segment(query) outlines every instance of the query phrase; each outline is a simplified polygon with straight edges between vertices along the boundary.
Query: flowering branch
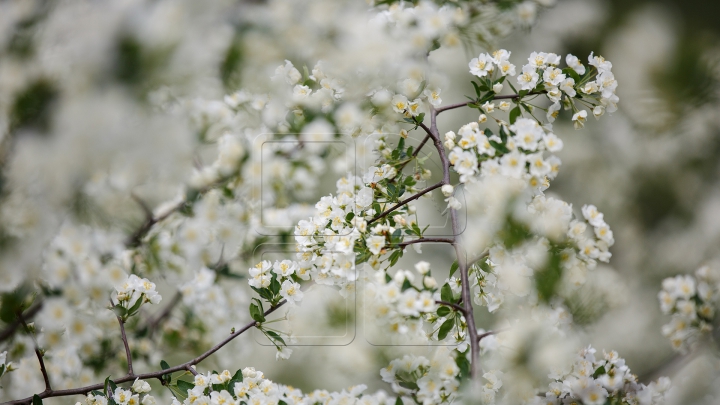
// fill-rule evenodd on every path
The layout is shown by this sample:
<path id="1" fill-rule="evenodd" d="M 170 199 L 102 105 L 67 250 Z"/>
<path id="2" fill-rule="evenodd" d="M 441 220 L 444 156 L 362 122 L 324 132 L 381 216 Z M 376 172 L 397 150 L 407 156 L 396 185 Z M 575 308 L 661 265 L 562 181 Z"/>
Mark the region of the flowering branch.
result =
<path id="1" fill-rule="evenodd" d="M 459 108 L 464 107 L 475 102 L 469 101 L 460 103 L 452 104 L 446 106 L 438 107 L 435 112 L 438 114 L 445 111 Z M 513 99 L 514 100 L 519 98 L 524 97 L 519 94 L 512 94 L 510 95 L 498 95 L 494 96 L 491 100 Z M 524 96 L 536 95 L 545 93 L 545 91 L 541 91 L 537 92 L 529 92 Z"/>
<path id="2" fill-rule="evenodd" d="M 369 225 L 378 220 L 383 218 L 392 212 L 405 205 L 411 201 L 415 200 L 419 198 L 423 195 L 431 191 L 440 187 L 445 184 L 442 182 L 438 182 L 440 183 L 435 184 L 408 198 L 399 202 L 395 205 L 389 209 L 371 219 L 368 223 Z"/>
<path id="3" fill-rule="evenodd" d="M 252 321 L 233 333 L 225 339 L 214 346 L 210 349 L 199 356 L 182 364 L 159 371 L 135 375 L 126 375 L 113 381 L 117 384 L 135 380 L 136 379 L 145 380 L 157 378 L 160 379 L 164 375 L 179 371 L 188 370 L 191 366 L 199 363 L 216 352 L 238 336 L 242 334 L 251 328 L 259 325 L 257 321 Z M 94 390 L 100 390 L 104 389 L 104 383 L 100 383 L 79 388 L 60 390 L 53 390 L 49 388 L 49 381 L 40 354 L 38 354 L 43 372 L 46 380 L 46 390 L 38 395 L 42 399 L 52 397 L 58 397 L 76 395 L 84 395 Z M 21 399 L 7 402 L 0 405 L 11 405 L 32 404 L 33 396 Z M 284 300 L 264 312 L 265 317 L 284 305 L 288 301 Z"/>
<path id="4" fill-rule="evenodd" d="M 471 348 L 470 374 L 472 379 L 475 379 L 477 372 L 476 362 L 479 354 L 479 347 L 473 311 L 472 301 L 470 295 L 470 285 L 467 265 L 461 248 L 457 240 L 460 234 L 459 225 L 457 215 L 457 210 L 449 207 L 453 234 L 454 246 L 458 264 L 458 270 L 460 273 L 462 285 L 461 298 L 465 310 L 464 312 L 468 328 Z M 431 106 L 430 109 L 431 125 L 429 133 L 440 156 L 443 170 L 443 180 L 440 184 L 450 184 L 450 163 L 447 157 L 444 146 L 442 144 L 437 127 L 437 117 L 438 111 Z"/>

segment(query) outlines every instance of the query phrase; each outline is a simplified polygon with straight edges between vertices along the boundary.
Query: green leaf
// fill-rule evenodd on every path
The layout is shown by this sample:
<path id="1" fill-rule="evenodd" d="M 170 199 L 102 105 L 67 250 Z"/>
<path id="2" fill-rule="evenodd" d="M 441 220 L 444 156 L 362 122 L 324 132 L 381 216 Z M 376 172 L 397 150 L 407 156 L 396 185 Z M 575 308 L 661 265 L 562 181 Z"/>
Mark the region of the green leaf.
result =
<path id="1" fill-rule="evenodd" d="M 481 93 L 479 86 L 473 81 L 471 81 L 472 84 L 475 90 L 476 94 L 478 98 L 480 97 Z"/>
<path id="2" fill-rule="evenodd" d="M 453 275 L 457 270 L 459 266 L 458 262 L 456 261 L 455 260 L 451 266 L 450 270 L 449 277 L 452 277 Z"/>
<path id="3" fill-rule="evenodd" d="M 40 395 L 34 394 L 32 398 L 32 405 L 41 405 L 43 404 L 42 399 L 38 396 Z"/>
<path id="4" fill-rule="evenodd" d="M 400 243 L 402 239 L 402 231 L 399 229 L 397 229 L 392 233 L 391 238 L 391 243 Z"/>
<path id="5" fill-rule="evenodd" d="M 127 309 L 118 304 L 110 308 L 115 314 L 116 316 L 120 318 L 124 318 L 126 317 L 128 313 Z"/>
<path id="6" fill-rule="evenodd" d="M 279 294 L 281 287 L 280 283 L 277 279 L 277 275 L 273 272 L 269 288 L 271 292 L 275 295 Z"/>
<path id="7" fill-rule="evenodd" d="M 562 72 L 574 79 L 576 85 L 577 84 L 581 81 L 580 77 L 575 70 L 570 67 L 565 67 L 567 68 L 562 69 Z"/>
<path id="8" fill-rule="evenodd" d="M 229 383 L 230 388 L 234 387 L 234 384 L 238 382 L 242 382 L 243 380 L 242 370 L 240 369 L 235 373 Z"/>
<path id="9" fill-rule="evenodd" d="M 127 311 L 127 316 L 130 316 L 135 315 L 143 303 L 143 302 L 145 298 L 144 294 L 139 298 L 138 298 L 134 305 L 130 308 Z"/>
<path id="10" fill-rule="evenodd" d="M 510 124 L 514 124 L 519 116 L 521 115 L 521 111 L 519 107 L 517 106 L 510 111 L 509 116 L 509 120 Z"/>
<path id="11" fill-rule="evenodd" d="M 402 387 L 411 390 L 418 390 L 419 388 L 417 384 L 413 382 L 401 381 L 398 382 L 398 384 Z"/>
<path id="12" fill-rule="evenodd" d="M 192 390 L 195 386 L 194 384 L 186 381 L 181 380 L 177 380 L 177 387 L 185 392 L 189 391 L 187 390 Z"/>
<path id="13" fill-rule="evenodd" d="M 164 360 L 161 360 L 160 365 L 162 370 L 165 370 L 170 368 L 169 364 Z"/>
<path id="14" fill-rule="evenodd" d="M 345 220 L 348 224 L 354 217 L 355 216 L 354 212 L 350 212 L 346 215 Z"/>
<path id="15" fill-rule="evenodd" d="M 265 322 L 265 318 L 263 314 L 256 304 L 252 303 L 250 306 L 250 314 L 252 318 L 253 319 L 257 322 L 261 322 L 259 323 Z"/>
<path id="16" fill-rule="evenodd" d="M 393 405 L 404 405 L 404 404 L 400 396 L 399 395 L 396 399 L 395 404 Z"/>
<path id="17" fill-rule="evenodd" d="M 455 323 L 454 319 L 447 319 L 441 326 L 438 333 L 438 340 L 444 340 L 452 329 L 453 329 Z"/>
<path id="18" fill-rule="evenodd" d="M 463 381 L 467 379 L 470 373 L 470 364 L 465 355 L 463 354 L 459 354 L 456 358 L 456 363 L 460 370 L 460 377 L 461 381 Z"/>
<path id="19" fill-rule="evenodd" d="M 444 317 L 451 313 L 451 309 L 446 306 L 441 306 L 437 311 L 437 315 L 441 317 Z"/>
<path id="20" fill-rule="evenodd" d="M 453 302 L 453 293 L 451 288 L 449 284 L 447 283 L 446 283 L 442 286 L 441 291 L 441 300 L 448 302 Z"/>
<path id="21" fill-rule="evenodd" d="M 603 367 L 605 366 L 601 366 L 596 370 L 595 371 L 593 375 L 593 378 L 597 378 L 602 375 L 605 374 L 606 374 L 606 369 Z"/>
<path id="22" fill-rule="evenodd" d="M 391 255 L 389 259 L 390 263 L 391 266 L 395 265 L 399 259 L 400 258 L 402 257 L 402 250 L 395 250 Z"/>
<path id="23" fill-rule="evenodd" d="M 168 384 L 167 386 L 168 388 L 175 397 L 181 402 L 183 402 L 186 398 L 187 400 L 187 390 L 183 391 L 178 385 L 172 384 Z"/>
<path id="24" fill-rule="evenodd" d="M 412 145 L 408 147 L 406 153 L 407 156 L 411 156 L 414 149 Z"/>
<path id="25" fill-rule="evenodd" d="M 287 346 L 287 345 L 283 339 L 280 335 L 273 331 L 268 330 L 266 331 L 274 340 L 278 341 L 284 345 Z"/>
<path id="26" fill-rule="evenodd" d="M 405 279 L 401 287 L 401 291 L 403 292 L 409 289 L 414 288 L 408 279 Z"/>

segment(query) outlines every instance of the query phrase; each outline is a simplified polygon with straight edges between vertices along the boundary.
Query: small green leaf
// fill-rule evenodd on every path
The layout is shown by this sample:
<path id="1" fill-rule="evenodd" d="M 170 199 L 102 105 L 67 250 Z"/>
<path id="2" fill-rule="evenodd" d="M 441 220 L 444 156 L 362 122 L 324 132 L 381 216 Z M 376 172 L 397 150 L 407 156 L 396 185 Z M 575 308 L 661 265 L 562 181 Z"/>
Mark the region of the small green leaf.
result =
<path id="1" fill-rule="evenodd" d="M 257 322 L 261 322 L 259 323 L 265 322 L 265 318 L 263 314 L 256 304 L 254 304 L 254 303 L 250 305 L 250 314 L 252 318 L 253 319 Z"/>
<path id="2" fill-rule="evenodd" d="M 240 369 L 235 373 L 230 381 L 229 387 L 230 385 L 231 389 L 234 385 L 234 383 L 240 382 L 244 381 L 243 380 L 242 370 Z"/>
<path id="3" fill-rule="evenodd" d="M 183 391 L 178 385 L 172 384 L 168 384 L 167 386 L 168 388 L 175 397 L 181 402 L 183 402 L 186 398 L 187 400 L 187 391 Z"/>
<path id="4" fill-rule="evenodd" d="M 36 394 L 32 396 L 32 405 L 42 405 L 43 403 L 41 398 Z"/>
<path id="5" fill-rule="evenodd" d="M 447 283 L 446 283 L 442 286 L 441 291 L 441 299 L 444 301 L 449 302 L 453 302 L 453 295 L 452 290 L 449 284 Z"/>
<path id="6" fill-rule="evenodd" d="M 441 306 L 437 311 L 437 315 L 441 317 L 444 317 L 451 313 L 451 309 L 446 306 Z"/>
<path id="7" fill-rule="evenodd" d="M 274 340 L 278 341 L 284 345 L 287 346 L 287 345 L 283 339 L 280 335 L 273 331 L 268 330 L 266 331 Z"/>
<path id="8" fill-rule="evenodd" d="M 456 270 L 458 269 L 459 265 L 457 261 L 454 261 L 452 265 L 451 266 L 450 270 L 449 277 L 452 277 Z"/>
<path id="9" fill-rule="evenodd" d="M 414 288 L 408 279 L 405 279 L 401 287 L 401 291 L 403 292 L 409 289 Z"/>
<path id="10" fill-rule="evenodd" d="M 478 85 L 473 81 L 471 81 L 472 84 L 475 90 L 475 92 L 478 98 L 480 97 L 481 92 Z"/>
<path id="11" fill-rule="evenodd" d="M 441 326 L 438 333 L 438 340 L 444 340 L 452 329 L 453 329 L 455 323 L 454 319 L 447 319 Z"/>
<path id="12" fill-rule="evenodd" d="M 186 392 L 189 390 L 192 390 L 195 386 L 194 384 L 186 381 L 180 380 L 178 380 L 177 383 L 178 388 Z"/>
<path id="13" fill-rule="evenodd" d="M 127 310 L 127 316 L 130 316 L 135 315 L 143 303 L 145 297 L 143 294 L 141 297 L 137 299 L 137 300 L 133 306 Z"/>
<path id="14" fill-rule="evenodd" d="M 519 116 L 521 115 L 521 111 L 519 107 L 517 106 L 510 111 L 509 116 L 509 120 L 510 124 L 514 124 Z"/>
<path id="15" fill-rule="evenodd" d="M 596 370 L 595 371 L 593 375 L 593 378 L 597 378 L 602 375 L 605 374 L 606 374 L 606 369 L 603 367 L 605 366 L 601 366 Z"/>
<path id="16" fill-rule="evenodd" d="M 398 382 L 398 384 L 402 387 L 411 390 L 418 390 L 419 388 L 417 384 L 413 382 L 401 381 Z"/>
<path id="17" fill-rule="evenodd" d="M 160 365 L 162 370 L 165 370 L 170 368 L 169 364 L 164 360 L 161 360 Z"/>
<path id="18" fill-rule="evenodd" d="M 128 313 L 127 309 L 118 304 L 110 308 L 115 314 L 117 317 L 122 318 L 126 317 Z"/>
<path id="19" fill-rule="evenodd" d="M 396 399 L 395 404 L 393 405 L 404 405 L 404 404 L 400 396 L 399 395 Z"/>

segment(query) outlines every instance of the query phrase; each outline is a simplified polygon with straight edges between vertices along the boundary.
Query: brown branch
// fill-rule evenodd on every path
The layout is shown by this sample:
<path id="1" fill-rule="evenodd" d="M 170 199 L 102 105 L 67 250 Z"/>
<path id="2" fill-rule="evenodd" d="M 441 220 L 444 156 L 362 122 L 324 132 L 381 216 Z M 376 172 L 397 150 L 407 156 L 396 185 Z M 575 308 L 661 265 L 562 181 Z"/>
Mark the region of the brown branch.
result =
<path id="1" fill-rule="evenodd" d="M 198 373 L 192 366 L 188 365 L 186 366 L 186 370 L 190 372 L 192 374 L 196 376 L 198 375 Z"/>
<path id="2" fill-rule="evenodd" d="M 43 306 L 43 302 L 41 301 L 29 307 L 26 311 L 22 313 L 22 317 L 19 317 L 12 322 L 8 324 L 6 328 L 0 331 L 0 343 L 12 337 L 14 334 L 18 327 L 22 325 L 22 319 L 29 319 L 33 317 L 41 310 Z"/>
<path id="3" fill-rule="evenodd" d="M 144 328 L 139 329 L 147 329 L 150 336 L 152 336 L 162 322 L 167 318 L 168 318 L 172 311 L 181 301 L 182 297 L 182 294 L 179 290 L 173 297 L 168 304 L 164 307 L 162 311 L 153 318 L 148 321 Z"/>
<path id="4" fill-rule="evenodd" d="M 473 101 L 458 103 L 440 107 L 435 110 L 437 114 L 445 111 L 459 108 L 467 106 L 469 104 L 476 103 Z M 509 95 L 502 95 L 496 96 L 489 100 L 516 99 L 522 98 L 519 94 L 513 94 Z M 526 96 L 536 95 L 545 93 L 545 91 L 541 91 L 539 92 L 530 92 L 525 95 Z"/>
<path id="5" fill-rule="evenodd" d="M 48 392 L 52 391 L 51 385 L 49 379 L 46 367 L 43 360 L 44 354 L 40 349 L 34 334 L 30 329 L 23 317 L 22 313 L 18 313 L 18 318 L 28 334 L 30 335 L 33 341 L 34 346 L 34 350 L 38 359 L 42 375 L 44 380 L 45 386 L 45 391 L 43 392 Z"/>
<path id="6" fill-rule="evenodd" d="M 383 218 L 392 212 L 412 201 L 419 198 L 423 195 L 427 193 L 444 185 L 445 183 L 441 182 L 427 188 L 416 194 L 399 202 L 395 205 L 382 213 L 377 215 L 369 221 L 368 220 L 367 226 L 378 220 Z"/>
<path id="7" fill-rule="evenodd" d="M 484 338 L 493 335 L 498 334 L 507 330 L 507 328 L 505 329 L 501 329 L 493 331 L 489 331 L 484 333 L 477 336 L 477 340 L 478 342 L 482 340 Z"/>
<path id="8" fill-rule="evenodd" d="M 449 208 L 450 215 L 453 234 L 454 246 L 461 278 L 462 286 L 461 294 L 462 304 L 465 309 L 465 317 L 467 324 L 471 348 L 471 354 L 470 371 L 471 379 L 475 380 L 479 370 L 477 365 L 479 352 L 479 347 L 471 297 L 468 269 L 465 255 L 458 241 L 460 235 L 460 231 L 457 213 L 455 209 Z M 443 172 L 443 181 L 439 184 L 450 184 L 450 164 L 440 138 L 437 126 L 437 115 L 439 111 L 430 106 L 430 112 L 431 126 L 427 131 L 430 136 L 433 140 L 435 146 L 440 156 Z"/>
<path id="9" fill-rule="evenodd" d="M 126 375 L 113 381 L 117 384 L 135 380 L 136 379 L 145 380 L 158 378 L 159 380 L 164 375 L 179 371 L 185 371 L 188 367 L 199 363 L 216 352 L 238 336 L 253 327 L 258 325 L 256 321 L 252 321 L 223 340 L 204 353 L 197 357 L 182 364 L 163 370 L 130 376 Z M 42 399 L 52 397 L 57 397 L 75 395 L 84 395 L 94 390 L 102 390 L 104 387 L 104 383 L 100 383 L 79 388 L 60 390 L 47 390 L 37 395 Z M 33 396 L 3 403 L 2 405 L 12 405 L 31 404 Z M 285 304 L 288 301 L 284 300 L 264 312 L 265 317 Z"/>
<path id="10" fill-rule="evenodd" d="M 117 317 L 120 326 L 121 336 L 124 346 L 126 355 L 127 363 L 127 371 L 128 369 L 127 376 L 133 376 L 134 374 L 132 364 L 132 357 L 127 338 L 124 325 L 125 321 L 121 317 Z"/>
<path id="11" fill-rule="evenodd" d="M 403 248 L 408 245 L 427 242 L 430 243 L 434 242 L 443 243 L 453 244 L 455 240 L 447 238 L 419 238 L 412 240 L 408 241 L 395 245 L 390 245 L 389 247 L 397 246 Z"/>
<path id="12" fill-rule="evenodd" d="M 460 312 L 464 314 L 466 314 L 466 309 L 463 307 L 459 305 L 453 303 L 447 302 L 440 300 L 435 300 L 435 303 L 441 305 L 451 307 Z"/>

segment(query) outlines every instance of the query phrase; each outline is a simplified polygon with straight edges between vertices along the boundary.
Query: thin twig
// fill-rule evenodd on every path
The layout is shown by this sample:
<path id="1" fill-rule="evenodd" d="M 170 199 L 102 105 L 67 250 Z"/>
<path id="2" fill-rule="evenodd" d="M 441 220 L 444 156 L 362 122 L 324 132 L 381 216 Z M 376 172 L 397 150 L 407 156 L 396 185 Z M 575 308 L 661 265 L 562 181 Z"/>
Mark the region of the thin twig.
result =
<path id="1" fill-rule="evenodd" d="M 464 314 L 466 314 L 466 309 L 463 307 L 459 305 L 452 303 L 440 300 L 435 300 L 436 305 L 437 304 L 451 307 Z"/>
<path id="2" fill-rule="evenodd" d="M 367 226 L 378 220 L 383 218 L 392 212 L 405 205 L 411 201 L 415 200 L 419 198 L 423 195 L 444 185 L 445 183 L 441 182 L 427 188 L 416 194 L 399 202 L 395 205 L 382 213 L 377 215 L 369 221 L 368 220 Z"/>
<path id="3" fill-rule="evenodd" d="M 117 379 L 112 380 L 117 384 L 135 380 L 136 379 L 145 380 L 158 378 L 159 380 L 164 375 L 179 371 L 187 370 L 187 367 L 197 364 L 216 352 L 238 336 L 253 327 L 258 325 L 257 321 L 252 321 L 241 328 L 199 356 L 182 364 L 163 370 L 130 376 L 126 375 Z M 52 397 L 57 397 L 75 395 L 84 395 L 94 390 L 101 390 L 105 387 L 103 383 L 100 383 L 79 388 L 60 390 L 47 390 L 37 395 L 42 399 Z M 2 405 L 12 405 L 31 404 L 33 396 L 3 403 Z M 284 300 L 264 312 L 264 317 L 275 311 L 288 302 Z"/>
<path id="4" fill-rule="evenodd" d="M 453 244 L 454 240 L 453 239 L 445 238 L 420 238 L 412 240 L 403 242 L 397 245 L 398 246 L 402 248 L 406 247 L 408 245 L 420 243 L 430 243 L 435 242 Z M 389 247 L 393 247 L 392 245 Z"/>
<path id="5" fill-rule="evenodd" d="M 182 293 L 178 290 L 168 304 L 164 307 L 162 311 L 153 318 L 147 322 L 144 328 L 148 329 L 148 333 L 151 337 L 162 322 L 170 315 L 172 311 L 181 301 L 182 297 Z"/>
<path id="6" fill-rule="evenodd" d="M 478 342 L 482 340 L 484 338 L 493 335 L 503 332 L 507 330 L 507 328 L 503 329 L 501 329 L 493 331 L 489 331 L 484 333 L 477 336 L 477 340 Z"/>
<path id="7" fill-rule="evenodd" d="M 440 107 L 436 109 L 437 114 L 449 110 L 460 108 L 468 105 L 469 104 L 474 103 L 474 101 L 469 101 L 467 102 L 458 103 Z M 491 100 L 513 99 L 517 99 L 521 97 L 519 94 L 513 94 L 509 95 L 501 95 L 493 97 Z M 542 94 L 546 91 L 541 91 L 539 92 L 530 92 L 522 97 L 528 96 Z"/>
<path id="8" fill-rule="evenodd" d="M 125 321 L 121 317 L 117 317 L 120 326 L 121 336 L 124 346 L 126 355 L 127 363 L 127 371 L 128 369 L 127 376 L 133 376 L 134 374 L 132 364 L 132 357 L 127 338 L 124 325 Z"/>
<path id="9" fill-rule="evenodd" d="M 18 318 L 28 334 L 30 335 L 33 341 L 34 346 L 34 350 L 38 359 L 43 377 L 45 385 L 45 391 L 43 392 L 48 392 L 52 391 L 51 385 L 43 357 L 44 357 L 44 353 L 40 349 L 34 334 L 30 329 L 23 317 L 22 313 L 18 313 Z"/>
<path id="10" fill-rule="evenodd" d="M 198 375 L 198 373 L 192 366 L 188 365 L 187 364 L 186 368 L 189 372 L 196 376 Z"/>
<path id="11" fill-rule="evenodd" d="M 40 310 L 43 306 L 43 302 L 40 301 L 35 304 L 29 307 L 26 311 L 22 313 L 22 317 L 23 318 L 19 317 L 12 322 L 8 324 L 6 328 L 0 331 L 0 343 L 8 339 L 13 336 L 18 327 L 22 325 L 21 319 L 30 319 L 36 315 Z"/>

